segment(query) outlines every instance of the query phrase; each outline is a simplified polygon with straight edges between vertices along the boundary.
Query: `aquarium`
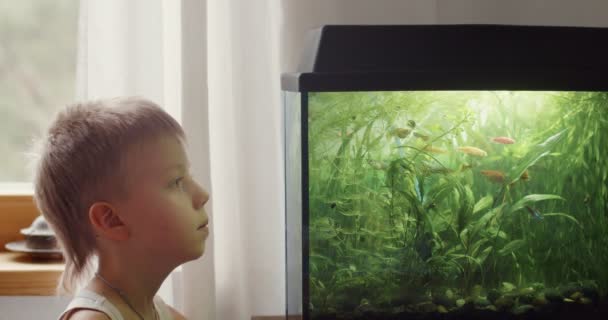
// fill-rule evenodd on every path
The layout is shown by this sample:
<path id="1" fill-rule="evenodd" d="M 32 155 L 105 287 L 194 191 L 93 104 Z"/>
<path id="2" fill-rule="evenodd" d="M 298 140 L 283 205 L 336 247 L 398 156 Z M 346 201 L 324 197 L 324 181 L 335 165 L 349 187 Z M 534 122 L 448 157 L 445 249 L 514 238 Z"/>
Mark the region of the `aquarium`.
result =
<path id="1" fill-rule="evenodd" d="M 590 28 L 492 26 L 459 26 L 327 26 L 313 33 L 300 72 L 283 75 L 283 101 L 285 120 L 286 254 L 286 309 L 289 319 L 479 319 L 600 318 L 606 315 L 608 284 L 608 84 L 605 79 L 607 46 L 597 40 L 608 35 L 606 29 Z"/>

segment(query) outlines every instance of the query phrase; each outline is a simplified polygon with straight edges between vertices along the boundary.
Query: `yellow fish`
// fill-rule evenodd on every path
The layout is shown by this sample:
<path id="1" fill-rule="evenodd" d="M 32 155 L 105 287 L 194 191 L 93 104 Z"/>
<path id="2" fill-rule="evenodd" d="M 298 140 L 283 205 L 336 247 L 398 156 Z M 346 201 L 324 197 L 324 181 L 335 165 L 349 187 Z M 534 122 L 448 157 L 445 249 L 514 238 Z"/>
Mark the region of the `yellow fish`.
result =
<path id="1" fill-rule="evenodd" d="M 381 170 L 387 169 L 388 167 L 387 165 L 379 161 L 374 161 L 376 160 L 369 159 L 368 162 L 374 169 Z"/>
<path id="2" fill-rule="evenodd" d="M 441 154 L 447 153 L 447 150 L 444 149 L 431 146 L 428 146 L 424 148 L 424 150 L 432 153 Z"/>
<path id="3" fill-rule="evenodd" d="M 346 132 L 346 137 L 350 137 L 352 135 L 353 131 L 349 129 Z M 343 136 L 342 131 L 339 131 L 337 134 L 338 137 L 342 137 Z"/>
<path id="4" fill-rule="evenodd" d="M 468 164 L 468 163 L 466 164 L 462 164 L 460 168 L 461 172 L 462 171 L 473 168 L 473 164 Z"/>
<path id="5" fill-rule="evenodd" d="M 467 146 L 463 147 L 459 147 L 458 150 L 464 153 L 471 155 L 481 157 L 483 157 L 487 156 L 487 152 L 481 149 L 474 147 L 470 146 Z"/>
<path id="6" fill-rule="evenodd" d="M 414 132 L 414 136 L 423 140 L 423 141 L 427 141 L 429 140 L 429 136 L 416 132 Z"/>
<path id="7" fill-rule="evenodd" d="M 410 129 L 402 128 L 398 128 L 394 129 L 393 133 L 397 136 L 402 139 L 407 137 L 411 132 L 411 130 Z"/>

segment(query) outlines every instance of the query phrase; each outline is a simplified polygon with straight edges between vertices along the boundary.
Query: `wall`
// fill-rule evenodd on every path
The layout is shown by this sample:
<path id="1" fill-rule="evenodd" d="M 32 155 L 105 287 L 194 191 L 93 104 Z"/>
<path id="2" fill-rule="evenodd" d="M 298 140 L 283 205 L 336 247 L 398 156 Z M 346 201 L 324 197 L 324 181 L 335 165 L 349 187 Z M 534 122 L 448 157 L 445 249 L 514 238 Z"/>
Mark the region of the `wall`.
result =
<path id="1" fill-rule="evenodd" d="M 608 2 L 601 0 L 582 0 L 578 1 L 564 0 L 512 0 L 508 1 L 492 0 L 437 0 L 437 18 L 440 23 L 463 23 L 496 24 L 543 25 L 570 26 L 594 26 L 603 27 L 608 25 L 605 13 L 608 8 Z"/>
<path id="2" fill-rule="evenodd" d="M 282 5 L 283 15 L 281 29 L 281 71 L 294 71 L 297 67 L 305 36 L 307 31 L 328 24 L 431 24 L 436 23 L 436 0 L 377 0 L 373 1 L 365 0 L 336 0 L 332 1 L 316 0 L 301 1 L 297 0 L 283 0 Z"/>

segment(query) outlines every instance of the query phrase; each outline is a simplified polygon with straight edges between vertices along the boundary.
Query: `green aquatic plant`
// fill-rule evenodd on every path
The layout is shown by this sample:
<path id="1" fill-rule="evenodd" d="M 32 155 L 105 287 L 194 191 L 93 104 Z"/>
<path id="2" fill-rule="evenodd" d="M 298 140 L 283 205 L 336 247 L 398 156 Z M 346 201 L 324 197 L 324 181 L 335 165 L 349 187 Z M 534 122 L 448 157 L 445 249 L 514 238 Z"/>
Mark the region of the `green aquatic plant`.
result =
<path id="1" fill-rule="evenodd" d="M 451 93 L 389 92 L 383 93 L 337 93 L 313 95 L 309 117 L 309 168 L 310 300 L 316 312 L 348 312 L 413 304 L 434 289 L 448 287 L 460 294 L 476 295 L 480 288 L 497 288 L 503 283 L 513 283 L 517 287 L 540 282 L 547 286 L 557 286 L 566 281 L 596 280 L 603 291 L 608 285 L 608 278 L 603 270 L 608 261 L 608 189 L 608 150 L 603 132 L 608 132 L 608 97 L 600 93 Z"/>

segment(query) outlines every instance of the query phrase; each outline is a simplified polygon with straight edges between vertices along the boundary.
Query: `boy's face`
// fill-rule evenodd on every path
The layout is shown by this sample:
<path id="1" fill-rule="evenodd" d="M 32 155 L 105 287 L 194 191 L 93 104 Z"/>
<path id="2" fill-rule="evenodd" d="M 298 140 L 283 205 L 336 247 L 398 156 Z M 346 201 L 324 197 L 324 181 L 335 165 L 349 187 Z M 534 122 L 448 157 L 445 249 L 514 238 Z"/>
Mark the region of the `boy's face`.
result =
<path id="1" fill-rule="evenodd" d="M 182 144 L 177 138 L 167 136 L 152 140 L 135 148 L 129 155 L 127 161 L 127 180 L 128 198 L 120 203 L 118 210 L 124 211 L 126 222 L 130 227 L 131 245 L 142 251 L 164 259 L 175 259 L 175 263 L 180 263 L 198 258 L 203 254 L 206 240 L 209 234 L 209 227 L 200 227 L 209 221 L 203 206 L 209 199 L 209 195 L 192 177 L 189 172 L 189 163 L 187 155 Z"/>

